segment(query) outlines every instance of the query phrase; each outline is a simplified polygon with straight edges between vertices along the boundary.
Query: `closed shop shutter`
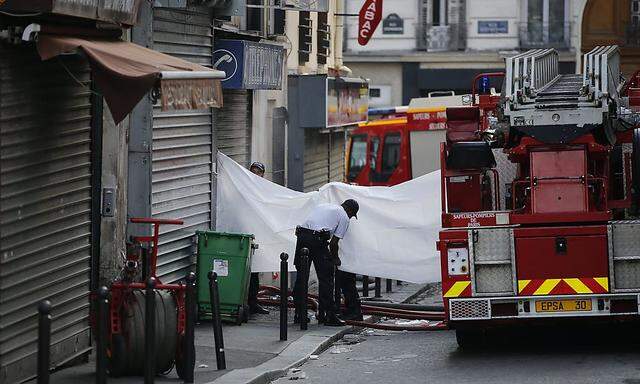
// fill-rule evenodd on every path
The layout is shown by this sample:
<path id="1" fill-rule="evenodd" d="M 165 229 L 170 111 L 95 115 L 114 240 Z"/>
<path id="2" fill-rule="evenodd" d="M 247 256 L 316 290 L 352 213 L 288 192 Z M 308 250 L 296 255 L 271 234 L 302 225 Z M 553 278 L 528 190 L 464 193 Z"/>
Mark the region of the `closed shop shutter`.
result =
<path id="1" fill-rule="evenodd" d="M 345 168 L 345 132 L 343 131 L 331 133 L 331 160 L 330 177 L 330 181 L 334 181 L 343 182 L 345 178 L 344 176 Z"/>
<path id="2" fill-rule="evenodd" d="M 307 129 L 305 133 L 304 166 L 304 192 L 315 191 L 328 182 L 330 178 L 329 172 L 330 144 L 329 142 L 330 134 L 321 133 L 317 130 Z"/>
<path id="3" fill-rule="evenodd" d="M 217 149 L 237 162 L 241 165 L 248 166 L 251 160 L 251 137 L 252 115 L 252 91 L 248 90 L 223 90 L 223 108 L 215 110 L 216 130 L 216 139 Z"/>
<path id="4" fill-rule="evenodd" d="M 56 366 L 88 350 L 90 342 L 89 309 L 91 246 L 92 151 L 90 74 L 87 65 L 76 55 L 42 62 L 33 47 L 0 47 L 0 383 L 20 382 L 36 374 L 37 307 L 40 300 L 49 299 L 52 304 L 51 366 Z M 72 76 L 86 85 L 81 87 Z"/>
<path id="5" fill-rule="evenodd" d="M 211 228 L 212 191 L 213 121 L 211 109 L 191 111 L 174 111 L 162 112 L 158 105 L 154 107 L 153 137 L 152 192 L 152 213 L 154 217 L 185 220 L 184 226 L 162 226 L 159 241 L 158 274 L 162 282 L 169 283 L 183 278 L 190 269 L 193 262 L 193 237 L 196 230 L 207 230 Z M 155 8 L 153 26 L 154 49 L 192 62 L 211 67 L 212 63 L 213 37 L 211 18 L 205 10 L 191 8 L 180 10 L 175 10 L 164 8 Z"/>

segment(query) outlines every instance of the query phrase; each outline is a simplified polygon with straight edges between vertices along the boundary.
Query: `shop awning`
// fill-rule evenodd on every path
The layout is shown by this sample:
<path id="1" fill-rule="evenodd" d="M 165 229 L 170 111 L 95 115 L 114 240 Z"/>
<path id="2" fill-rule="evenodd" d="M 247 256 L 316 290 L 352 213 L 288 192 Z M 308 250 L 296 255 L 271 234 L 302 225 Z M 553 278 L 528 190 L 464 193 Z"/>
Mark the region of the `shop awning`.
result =
<path id="1" fill-rule="evenodd" d="M 163 110 L 178 109 L 201 109 L 222 106 L 222 94 L 220 81 L 226 74 L 222 71 L 215 70 L 168 55 L 122 40 L 83 38 L 40 33 L 38 37 L 37 47 L 41 58 L 47 60 L 62 54 L 82 51 L 89 60 L 96 88 L 104 97 L 116 122 L 121 122 L 150 90 L 159 98 Z"/>

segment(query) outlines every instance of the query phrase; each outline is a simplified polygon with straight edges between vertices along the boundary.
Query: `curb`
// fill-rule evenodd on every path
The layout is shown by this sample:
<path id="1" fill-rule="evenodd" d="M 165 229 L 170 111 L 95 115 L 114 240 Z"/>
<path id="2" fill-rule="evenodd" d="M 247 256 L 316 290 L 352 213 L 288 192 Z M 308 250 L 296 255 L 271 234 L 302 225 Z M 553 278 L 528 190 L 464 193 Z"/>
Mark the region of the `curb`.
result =
<path id="1" fill-rule="evenodd" d="M 206 384 L 268 384 L 273 381 L 286 375 L 290 369 L 298 367 L 302 365 L 308 361 L 310 356 L 320 354 L 345 335 L 359 331 L 363 329 L 362 327 L 350 326 L 339 330 L 331 334 L 324 334 L 313 333 L 305 335 L 288 345 L 279 355 L 268 361 L 255 367 L 234 370 Z M 425 285 L 419 289 L 401 302 L 404 303 L 413 300 L 429 288 L 429 285 Z M 371 316 L 364 322 L 375 322 L 375 318 Z M 295 356 L 300 356 L 301 353 L 304 356 L 300 358 Z"/>

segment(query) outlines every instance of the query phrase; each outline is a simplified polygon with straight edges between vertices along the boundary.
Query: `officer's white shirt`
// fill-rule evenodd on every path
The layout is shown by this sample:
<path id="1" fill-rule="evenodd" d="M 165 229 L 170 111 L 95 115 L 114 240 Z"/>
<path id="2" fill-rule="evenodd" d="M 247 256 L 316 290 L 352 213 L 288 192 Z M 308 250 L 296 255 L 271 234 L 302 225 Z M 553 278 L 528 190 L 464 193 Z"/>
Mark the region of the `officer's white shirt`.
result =
<path id="1" fill-rule="evenodd" d="M 313 209 L 305 222 L 301 226 L 304 228 L 316 231 L 328 230 L 332 236 L 342 239 L 347 231 L 349 224 L 349 218 L 343 207 L 339 205 L 324 203 L 326 204 L 320 204 Z"/>

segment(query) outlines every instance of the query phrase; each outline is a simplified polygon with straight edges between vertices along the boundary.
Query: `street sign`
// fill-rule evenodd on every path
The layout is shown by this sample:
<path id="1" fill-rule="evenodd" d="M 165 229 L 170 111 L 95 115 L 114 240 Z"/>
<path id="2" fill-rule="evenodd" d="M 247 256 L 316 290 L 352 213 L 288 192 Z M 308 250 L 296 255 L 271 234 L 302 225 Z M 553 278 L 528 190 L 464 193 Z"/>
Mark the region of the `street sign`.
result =
<path id="1" fill-rule="evenodd" d="M 380 22 L 382 17 L 382 0 L 366 0 L 359 13 L 359 18 L 358 41 L 360 45 L 366 45 L 369 41 Z"/>

